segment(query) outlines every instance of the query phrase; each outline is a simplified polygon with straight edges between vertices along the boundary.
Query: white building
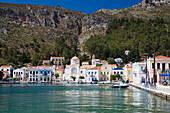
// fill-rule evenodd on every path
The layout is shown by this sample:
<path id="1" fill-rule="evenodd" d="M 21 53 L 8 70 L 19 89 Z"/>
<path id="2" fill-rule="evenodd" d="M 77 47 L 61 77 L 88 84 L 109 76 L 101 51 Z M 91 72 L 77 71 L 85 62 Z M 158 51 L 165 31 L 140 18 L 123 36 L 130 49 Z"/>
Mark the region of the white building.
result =
<path id="1" fill-rule="evenodd" d="M 86 79 L 83 79 L 83 81 L 86 81 L 87 75 L 86 77 L 87 72 L 87 68 L 88 69 L 92 68 L 92 65 L 84 65 L 80 66 L 80 59 L 78 57 L 74 56 L 71 60 L 71 64 L 70 65 L 66 65 L 65 72 L 65 74 L 63 76 L 64 80 L 74 80 L 71 78 L 73 77 L 71 76 L 76 77 L 75 81 L 79 81 L 79 77 L 82 76 Z M 95 65 L 95 63 L 92 64 Z"/>
<path id="2" fill-rule="evenodd" d="M 43 65 L 50 65 L 50 60 L 43 60 Z"/>
<path id="3" fill-rule="evenodd" d="M 116 75 L 118 74 L 124 79 L 122 80 L 126 80 L 126 77 L 124 75 L 124 69 L 120 68 L 114 68 L 112 71 L 112 75 Z"/>
<path id="4" fill-rule="evenodd" d="M 26 71 L 25 71 L 22 69 L 17 69 L 13 71 L 13 77 L 14 77 L 20 80 L 21 81 L 25 81 L 26 79 Z"/>
<path id="5" fill-rule="evenodd" d="M 130 51 L 129 50 L 125 50 L 125 55 L 128 55 Z"/>
<path id="6" fill-rule="evenodd" d="M 98 66 L 93 68 L 87 69 L 87 76 L 86 80 L 87 82 L 98 81 L 100 80 L 100 76 L 101 70 L 100 71 L 101 67 Z"/>
<path id="7" fill-rule="evenodd" d="M 158 55 L 160 56 L 156 56 L 155 59 L 155 72 L 157 79 L 157 83 L 159 84 L 162 80 L 163 82 L 163 78 L 160 77 L 160 73 L 161 74 L 165 73 L 167 69 L 170 69 L 170 57 L 165 57 L 167 56 Z M 149 75 L 148 81 L 151 83 L 153 83 L 154 68 L 154 58 L 149 57 L 151 58 L 147 59 L 147 64 Z M 165 79 L 168 79 L 166 76 Z"/>
<path id="8" fill-rule="evenodd" d="M 123 62 L 122 58 L 116 58 L 115 61 L 117 64 L 121 64 L 119 63 Z"/>
<path id="9" fill-rule="evenodd" d="M 9 77 L 13 78 L 13 72 L 14 68 L 11 66 L 1 66 L 0 69 L 2 72 L 8 73 Z"/>
<path id="10" fill-rule="evenodd" d="M 145 67 L 146 67 L 146 63 L 144 61 L 142 62 L 137 62 L 132 64 L 133 76 L 133 83 L 137 83 L 140 84 L 141 82 L 146 80 L 146 75 L 144 71 Z"/>
<path id="11" fill-rule="evenodd" d="M 63 57 L 51 57 L 50 60 L 54 65 L 59 65 L 60 66 L 61 65 L 62 67 L 63 63 L 63 61 L 66 59 Z"/>

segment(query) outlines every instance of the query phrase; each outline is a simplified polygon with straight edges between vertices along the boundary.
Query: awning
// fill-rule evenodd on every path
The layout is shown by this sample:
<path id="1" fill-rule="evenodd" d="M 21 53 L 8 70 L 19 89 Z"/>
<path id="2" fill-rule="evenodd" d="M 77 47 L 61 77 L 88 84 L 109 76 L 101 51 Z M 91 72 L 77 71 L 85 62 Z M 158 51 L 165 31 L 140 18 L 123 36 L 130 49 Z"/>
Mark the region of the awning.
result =
<path id="1" fill-rule="evenodd" d="M 170 71 L 169 73 L 165 73 L 160 75 L 161 76 L 170 76 Z"/>

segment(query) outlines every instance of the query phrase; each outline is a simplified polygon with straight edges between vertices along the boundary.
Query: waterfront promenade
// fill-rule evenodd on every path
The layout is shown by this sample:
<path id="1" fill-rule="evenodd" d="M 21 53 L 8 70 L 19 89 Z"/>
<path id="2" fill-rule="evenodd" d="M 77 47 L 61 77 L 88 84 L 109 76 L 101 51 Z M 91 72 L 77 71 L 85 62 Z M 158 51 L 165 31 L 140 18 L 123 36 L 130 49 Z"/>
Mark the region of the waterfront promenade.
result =
<path id="1" fill-rule="evenodd" d="M 164 98 L 170 100 L 170 86 L 157 85 L 156 87 L 148 85 L 144 85 L 140 84 L 130 83 L 130 85 L 136 87 L 140 89 L 145 90 L 148 92 L 156 95 Z"/>

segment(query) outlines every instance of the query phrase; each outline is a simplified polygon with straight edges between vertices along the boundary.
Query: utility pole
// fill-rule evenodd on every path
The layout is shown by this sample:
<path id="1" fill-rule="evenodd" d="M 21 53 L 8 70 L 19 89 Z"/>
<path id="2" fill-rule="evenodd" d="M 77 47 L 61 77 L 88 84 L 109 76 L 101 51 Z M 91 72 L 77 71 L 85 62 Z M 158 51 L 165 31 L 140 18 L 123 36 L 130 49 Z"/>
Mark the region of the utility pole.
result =
<path id="1" fill-rule="evenodd" d="M 157 77 L 155 73 L 155 46 L 154 49 L 154 73 L 153 73 L 154 85 L 156 85 L 157 79 Z"/>

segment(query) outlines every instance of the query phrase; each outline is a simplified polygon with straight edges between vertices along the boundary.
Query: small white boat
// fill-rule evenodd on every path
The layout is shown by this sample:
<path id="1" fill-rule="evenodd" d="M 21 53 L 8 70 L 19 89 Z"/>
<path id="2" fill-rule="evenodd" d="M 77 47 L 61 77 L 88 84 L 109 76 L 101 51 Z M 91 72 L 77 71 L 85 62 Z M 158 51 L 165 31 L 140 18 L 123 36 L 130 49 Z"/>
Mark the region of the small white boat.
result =
<path id="1" fill-rule="evenodd" d="M 111 84 L 111 82 L 109 81 L 105 82 L 102 83 L 104 84 Z"/>
<path id="2" fill-rule="evenodd" d="M 110 87 L 113 88 L 125 88 L 129 87 L 129 84 L 121 82 L 114 82 L 113 85 L 112 83 Z"/>
<path id="3" fill-rule="evenodd" d="M 75 84 L 75 82 L 73 81 L 68 81 L 68 84 Z"/>

